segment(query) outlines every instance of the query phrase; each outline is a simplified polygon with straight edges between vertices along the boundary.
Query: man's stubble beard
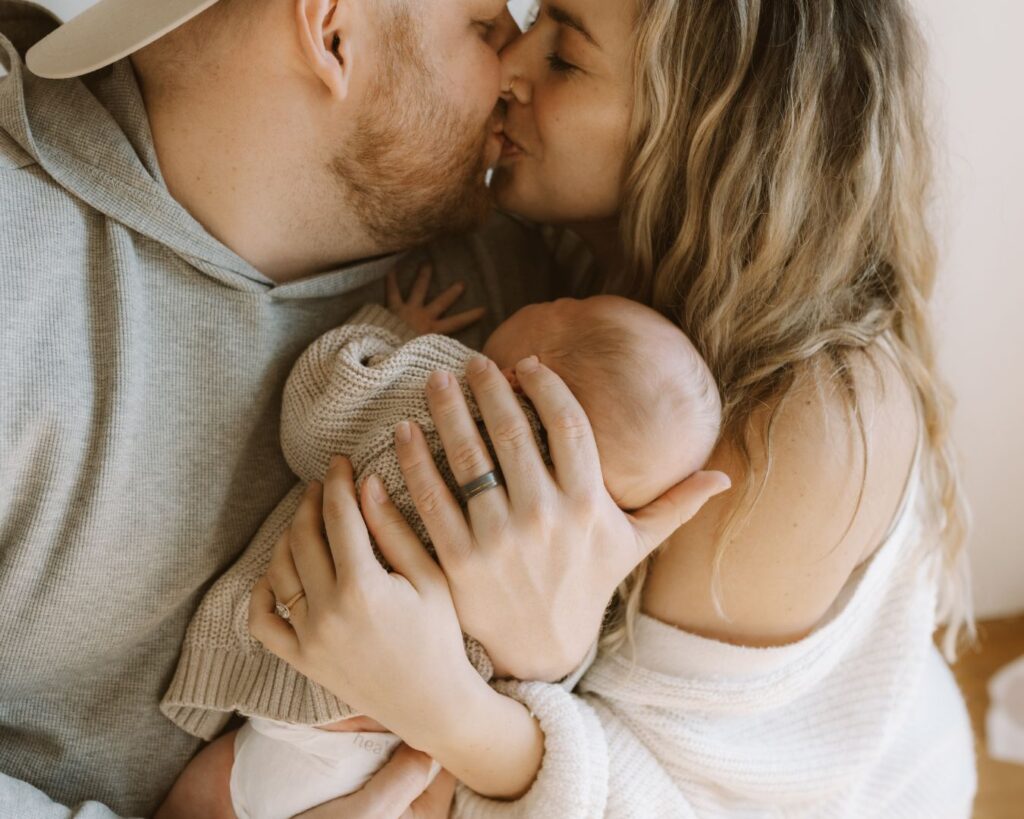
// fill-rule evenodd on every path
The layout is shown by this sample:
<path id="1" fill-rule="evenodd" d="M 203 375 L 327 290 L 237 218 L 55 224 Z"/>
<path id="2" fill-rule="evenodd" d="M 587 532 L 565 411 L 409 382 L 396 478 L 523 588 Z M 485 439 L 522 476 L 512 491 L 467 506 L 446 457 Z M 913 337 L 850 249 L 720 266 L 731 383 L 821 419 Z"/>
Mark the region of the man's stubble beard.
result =
<path id="1" fill-rule="evenodd" d="M 487 169 L 485 151 L 490 135 L 489 123 L 481 127 L 460 117 L 457 108 L 434 87 L 410 20 L 400 16 L 388 31 L 385 62 L 379 74 L 376 91 L 378 108 L 361 114 L 353 137 L 331 162 L 331 169 L 343 186 L 345 198 L 366 231 L 382 250 L 397 250 L 419 245 L 441 234 L 468 231 L 480 226 L 491 209 L 492 198 L 483 181 Z"/>

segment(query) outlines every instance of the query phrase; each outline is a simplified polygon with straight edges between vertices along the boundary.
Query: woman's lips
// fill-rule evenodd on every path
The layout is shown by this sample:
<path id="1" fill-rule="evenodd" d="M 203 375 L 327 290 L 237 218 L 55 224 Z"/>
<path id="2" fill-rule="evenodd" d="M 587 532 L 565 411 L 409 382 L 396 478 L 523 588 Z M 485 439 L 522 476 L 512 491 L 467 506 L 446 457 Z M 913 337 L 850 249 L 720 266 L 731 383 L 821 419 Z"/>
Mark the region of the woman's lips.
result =
<path id="1" fill-rule="evenodd" d="M 502 133 L 502 146 L 501 159 L 509 159 L 519 157 L 525 153 L 519 144 L 510 138 L 506 133 Z"/>

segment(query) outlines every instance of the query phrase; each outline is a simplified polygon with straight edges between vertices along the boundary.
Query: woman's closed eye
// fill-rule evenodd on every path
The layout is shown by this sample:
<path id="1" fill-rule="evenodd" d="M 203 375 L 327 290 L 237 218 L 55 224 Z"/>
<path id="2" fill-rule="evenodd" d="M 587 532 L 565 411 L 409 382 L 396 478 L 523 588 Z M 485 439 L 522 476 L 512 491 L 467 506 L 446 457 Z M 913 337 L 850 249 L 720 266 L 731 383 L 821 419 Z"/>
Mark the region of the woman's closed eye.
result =
<path id="1" fill-rule="evenodd" d="M 578 67 L 566 61 L 556 52 L 550 52 L 546 58 L 548 63 L 552 71 L 564 74 L 570 74 L 579 70 Z"/>

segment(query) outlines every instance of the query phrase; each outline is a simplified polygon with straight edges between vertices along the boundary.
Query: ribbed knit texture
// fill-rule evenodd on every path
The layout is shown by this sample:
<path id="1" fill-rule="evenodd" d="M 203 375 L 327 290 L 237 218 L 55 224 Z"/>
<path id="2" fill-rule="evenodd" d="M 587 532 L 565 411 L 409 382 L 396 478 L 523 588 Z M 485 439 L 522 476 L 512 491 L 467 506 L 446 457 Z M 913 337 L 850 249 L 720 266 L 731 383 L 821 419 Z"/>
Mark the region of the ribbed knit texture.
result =
<path id="1" fill-rule="evenodd" d="M 174 677 L 161 703 L 161 711 L 186 731 L 209 740 L 220 733 L 233 711 L 301 725 L 320 725 L 355 715 L 350 707 L 266 650 L 249 633 L 247 624 L 251 587 L 268 566 L 275 542 L 292 520 L 307 481 L 324 479 L 332 454 L 346 454 L 352 462 L 357 490 L 368 475 L 378 474 L 394 503 L 435 558 L 429 536 L 406 487 L 395 453 L 394 428 L 401 420 L 414 420 L 422 429 L 444 479 L 456 498 L 460 497 L 427 406 L 425 389 L 428 377 L 435 369 L 455 373 L 486 442 L 488 438 L 473 396 L 464 381 L 464 366 L 477 352 L 451 338 L 435 334 L 419 336 L 385 308 L 367 304 L 346 324 L 319 337 L 299 358 L 285 385 L 281 429 L 282 446 L 290 467 L 302 479 L 270 516 L 237 562 L 215 582 L 190 623 Z M 490 680 L 494 670 L 482 645 L 465 635 L 467 655 L 484 680 Z M 520 396 L 520 402 L 548 461 L 541 425 L 530 403 Z M 391 568 L 374 544 L 377 560 Z"/>
<path id="2" fill-rule="evenodd" d="M 641 614 L 637 628 L 635 658 L 628 647 L 599 655 L 573 694 L 542 683 L 502 681 L 496 687 L 529 706 L 539 720 L 547 741 L 542 766 L 530 790 L 515 802 L 486 799 L 459 784 L 453 816 L 465 818 L 595 819 L 599 817 L 773 817 L 967 819 L 976 786 L 972 739 L 965 707 L 948 667 L 930 640 L 935 626 L 935 565 L 918 563 L 914 554 L 924 533 L 917 503 L 921 477 L 915 464 L 901 511 L 884 543 L 852 576 L 817 629 L 798 643 L 769 648 L 742 647 L 693 635 Z"/>

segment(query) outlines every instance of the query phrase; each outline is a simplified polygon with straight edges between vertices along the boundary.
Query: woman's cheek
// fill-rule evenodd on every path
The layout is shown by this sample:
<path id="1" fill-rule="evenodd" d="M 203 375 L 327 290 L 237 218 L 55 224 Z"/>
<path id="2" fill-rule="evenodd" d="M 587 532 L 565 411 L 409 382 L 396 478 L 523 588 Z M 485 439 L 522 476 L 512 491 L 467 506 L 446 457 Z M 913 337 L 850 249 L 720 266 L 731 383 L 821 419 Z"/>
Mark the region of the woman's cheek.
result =
<path id="1" fill-rule="evenodd" d="M 626 166 L 630 120 L 630 108 L 608 100 L 600 107 L 592 110 L 591 127 L 587 130 L 591 138 L 588 153 L 591 172 L 588 176 L 589 196 L 595 207 L 595 218 L 603 219 L 614 215 L 621 210 L 622 187 Z"/>
<path id="2" fill-rule="evenodd" d="M 621 195 L 621 179 L 625 156 L 625 124 L 606 107 L 599 105 L 575 105 L 567 99 L 562 107 L 552 106 L 550 117 L 544 118 L 540 135 L 544 146 L 543 161 L 535 168 L 542 191 L 540 195 L 560 204 L 566 219 L 590 221 L 608 218 L 618 212 Z"/>

